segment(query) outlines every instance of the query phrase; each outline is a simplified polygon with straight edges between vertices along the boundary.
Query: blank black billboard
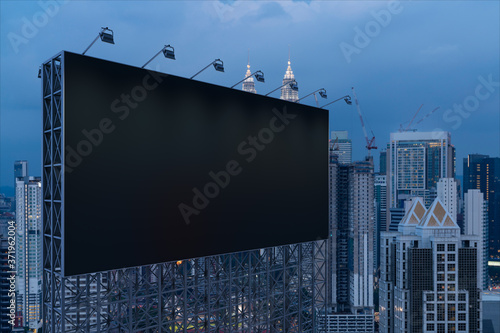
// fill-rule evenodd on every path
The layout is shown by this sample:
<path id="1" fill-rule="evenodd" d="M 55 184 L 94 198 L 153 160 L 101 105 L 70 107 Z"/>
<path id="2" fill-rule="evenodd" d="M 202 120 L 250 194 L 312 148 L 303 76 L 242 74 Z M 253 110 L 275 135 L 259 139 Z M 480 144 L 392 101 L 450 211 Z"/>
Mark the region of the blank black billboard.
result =
<path id="1" fill-rule="evenodd" d="M 328 236 L 328 111 L 282 100 L 80 55 L 64 52 L 63 60 L 64 154 L 63 204 L 64 218 L 63 229 L 64 267 L 63 274 L 67 276 L 268 247 L 324 239 Z"/>

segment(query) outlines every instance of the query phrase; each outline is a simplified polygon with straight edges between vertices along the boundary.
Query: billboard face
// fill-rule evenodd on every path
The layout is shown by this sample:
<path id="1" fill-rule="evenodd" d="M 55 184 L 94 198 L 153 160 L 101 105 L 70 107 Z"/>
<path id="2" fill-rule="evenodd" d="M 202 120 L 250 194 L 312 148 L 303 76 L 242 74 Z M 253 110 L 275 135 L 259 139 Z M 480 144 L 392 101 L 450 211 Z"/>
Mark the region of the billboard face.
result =
<path id="1" fill-rule="evenodd" d="M 326 238 L 328 233 L 328 111 L 223 87 L 71 53 L 64 52 L 63 67 L 64 146 L 63 215 L 64 276 L 73 275 L 303 242 Z"/>

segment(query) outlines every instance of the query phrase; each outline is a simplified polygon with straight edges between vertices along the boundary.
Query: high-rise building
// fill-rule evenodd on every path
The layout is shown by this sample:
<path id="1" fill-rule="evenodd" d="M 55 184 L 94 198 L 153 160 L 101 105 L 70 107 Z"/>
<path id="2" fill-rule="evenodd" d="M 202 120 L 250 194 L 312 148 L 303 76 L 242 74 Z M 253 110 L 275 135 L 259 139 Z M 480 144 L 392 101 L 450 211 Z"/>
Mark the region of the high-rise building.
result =
<path id="1" fill-rule="evenodd" d="M 338 155 L 338 162 L 342 164 L 350 164 L 352 161 L 352 141 L 348 137 L 348 131 L 331 131 L 331 143 L 333 150 L 334 154 Z"/>
<path id="2" fill-rule="evenodd" d="M 349 243 L 349 248 L 352 249 L 351 257 L 349 261 L 350 279 L 350 295 L 351 311 L 354 313 L 360 313 L 367 309 L 373 311 L 373 286 L 375 266 L 373 255 L 374 247 L 373 243 L 375 227 L 374 196 L 374 183 L 373 158 L 366 158 L 366 160 L 352 163 L 349 172 L 349 201 L 348 205 Z"/>
<path id="3" fill-rule="evenodd" d="M 445 206 L 450 213 L 456 222 L 457 221 L 458 205 L 458 198 L 457 183 L 454 178 L 440 178 L 437 184 L 437 196 Z"/>
<path id="4" fill-rule="evenodd" d="M 291 88 L 287 83 L 290 83 L 296 80 L 293 72 L 291 68 L 291 65 L 290 56 L 288 60 L 288 65 L 282 82 L 283 86 L 281 89 L 281 94 L 280 99 L 281 99 L 294 102 L 298 100 L 299 99 L 298 95 L 298 91 Z"/>
<path id="5" fill-rule="evenodd" d="M 250 63 L 248 62 L 247 66 L 247 70 L 245 75 L 246 79 L 243 81 L 242 86 L 242 90 L 247 92 L 256 93 L 255 85 L 253 77 L 250 75 L 252 74 L 250 70 Z"/>
<path id="6" fill-rule="evenodd" d="M 345 332 L 349 329 L 359 332 L 374 332 L 374 302 L 373 298 L 375 265 L 374 246 L 376 228 L 375 223 L 374 186 L 373 159 L 369 158 L 365 160 L 348 164 L 342 164 L 338 162 L 338 155 L 330 150 L 329 178 L 330 184 L 330 237 L 328 241 L 328 289 L 327 302 L 329 311 L 319 319 L 329 332 Z"/>
<path id="7" fill-rule="evenodd" d="M 423 197 L 426 207 L 430 206 L 437 194 L 437 183 L 440 178 L 454 178 L 455 174 L 455 149 L 451 144 L 451 137 L 449 132 L 403 132 L 401 133 L 391 133 L 389 146 L 387 152 L 386 164 L 388 164 L 387 171 L 387 204 L 389 208 L 404 208 L 404 201 L 408 200 L 413 197 Z M 387 220 L 391 219 L 389 210 Z"/>
<path id="8" fill-rule="evenodd" d="M 386 173 L 386 169 L 387 165 L 386 163 L 387 157 L 387 152 L 386 150 L 382 150 L 380 153 L 379 164 L 379 173 L 383 175 L 387 174 Z"/>
<path id="9" fill-rule="evenodd" d="M 487 155 L 471 154 L 464 158 L 463 169 L 464 176 L 463 193 L 467 193 L 468 189 L 478 189 L 484 194 L 484 198 L 488 203 L 488 210 L 489 246 L 489 252 L 490 260 L 500 261 L 500 157 L 490 157 Z"/>
<path id="10" fill-rule="evenodd" d="M 401 221 L 397 232 L 383 232 L 381 238 L 380 316 L 380 332 L 388 333 L 451 332 L 482 332 L 481 317 L 481 288 L 482 282 L 481 271 L 478 265 L 480 253 L 480 237 L 473 235 L 461 235 L 458 225 L 439 198 L 435 199 L 431 206 L 427 209 L 422 198 L 413 198 L 412 203 Z"/>
<path id="11" fill-rule="evenodd" d="M 39 177 L 25 177 L 16 179 L 16 223 L 17 227 L 16 244 L 17 261 L 16 259 L 17 283 L 16 287 L 18 312 L 22 317 L 22 322 L 21 326 L 31 329 L 39 329 L 41 325 L 42 281 L 42 239 L 41 235 L 42 229 L 42 214 L 41 207 L 42 203 L 41 180 Z"/>
<path id="12" fill-rule="evenodd" d="M 329 277 L 328 306 L 331 307 L 333 312 L 340 313 L 347 313 L 350 311 L 349 304 L 349 271 L 348 267 L 349 257 L 348 241 L 349 237 L 348 214 L 348 183 L 349 167 L 338 163 L 338 156 L 330 149 L 329 178 L 329 195 L 330 237 L 328 243 L 328 266 Z"/>
<path id="13" fill-rule="evenodd" d="M 386 174 L 376 174 L 375 177 L 374 188 L 376 208 L 376 238 L 375 236 L 376 242 L 375 246 L 376 254 L 376 266 L 378 270 L 380 263 L 379 247 L 380 231 L 387 231 L 387 219 L 386 188 Z"/>
<path id="14" fill-rule="evenodd" d="M 488 259 L 489 255 L 488 250 L 488 222 L 487 201 L 484 200 L 483 194 L 478 190 L 469 189 L 464 195 L 465 206 L 464 211 L 464 234 L 469 235 L 475 235 L 480 236 L 481 241 L 481 245 L 478 249 L 481 260 L 477 262 L 480 263 L 479 267 L 481 271 L 481 276 L 483 277 L 482 286 L 483 291 L 488 288 Z"/>

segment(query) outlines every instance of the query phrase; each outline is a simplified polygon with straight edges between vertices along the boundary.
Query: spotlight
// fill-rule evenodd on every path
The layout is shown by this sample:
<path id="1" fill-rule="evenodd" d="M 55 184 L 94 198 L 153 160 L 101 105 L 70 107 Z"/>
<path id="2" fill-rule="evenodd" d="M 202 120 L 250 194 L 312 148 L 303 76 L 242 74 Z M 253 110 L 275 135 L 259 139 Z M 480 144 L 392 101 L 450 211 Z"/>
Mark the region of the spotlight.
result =
<path id="1" fill-rule="evenodd" d="M 230 88 L 233 88 L 240 83 L 244 81 L 248 78 L 252 76 L 256 76 L 255 77 L 258 82 L 265 82 L 264 75 L 264 74 L 261 70 L 257 71 L 248 76 L 247 76 L 243 79 L 239 81 Z"/>
<path id="2" fill-rule="evenodd" d="M 192 79 L 209 67 L 211 65 L 213 65 L 215 70 L 220 72 L 224 72 L 224 68 L 222 60 L 218 59 L 215 59 L 215 60 L 206 66 L 198 72 L 191 77 L 189 78 Z"/>
<path id="3" fill-rule="evenodd" d="M 114 34 L 112 30 L 107 27 L 102 27 L 101 30 L 98 35 L 92 42 L 85 50 L 82 54 L 83 56 L 97 40 L 99 38 L 101 38 L 101 41 L 112 44 L 114 44 Z"/>
<path id="4" fill-rule="evenodd" d="M 166 45 L 158 52 L 148 61 L 140 68 L 143 68 L 147 65 L 161 53 L 163 52 L 163 53 L 165 57 L 166 58 L 175 60 L 174 48 L 170 45 Z"/>

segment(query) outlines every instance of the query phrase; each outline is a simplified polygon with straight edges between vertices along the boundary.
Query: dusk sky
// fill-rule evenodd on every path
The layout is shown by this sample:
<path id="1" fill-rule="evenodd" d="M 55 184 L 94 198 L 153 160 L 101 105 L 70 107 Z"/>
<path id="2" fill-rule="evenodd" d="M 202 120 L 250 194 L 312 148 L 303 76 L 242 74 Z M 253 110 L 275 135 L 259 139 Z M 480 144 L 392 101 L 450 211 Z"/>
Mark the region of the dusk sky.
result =
<path id="1" fill-rule="evenodd" d="M 291 55 L 291 65 L 300 88 L 299 98 L 321 87 L 328 91 L 328 100 L 320 100 L 320 105 L 350 93 L 354 85 L 369 132 L 373 131 L 379 149 L 373 151 L 378 168 L 378 154 L 388 144 L 390 132 L 396 132 L 402 123 L 405 128 L 420 105 L 424 104 L 411 127 L 420 131 L 449 130 L 457 152 L 457 174 L 462 175 L 462 160 L 469 152 L 500 156 L 500 55 L 500 1 L 402 1 L 398 2 L 352 1 L 149 1 L 0 1 L 0 48 L 0 80 L 0 186 L 13 186 L 13 161 L 20 159 L 28 160 L 30 175 L 41 176 L 41 80 L 36 77 L 40 64 L 61 50 L 82 53 L 102 28 L 108 26 L 115 32 L 115 46 L 98 41 L 86 55 L 140 67 L 166 44 L 171 44 L 175 49 L 177 61 L 157 57 L 148 68 L 184 77 L 189 77 L 218 57 L 224 61 L 225 73 L 208 70 L 197 76 L 198 80 L 229 87 L 244 77 L 249 49 L 251 70 L 263 70 L 266 83 L 255 83 L 258 94 L 265 94 L 281 85 L 287 64 L 289 48 Z M 341 101 L 330 106 L 330 130 L 348 130 L 353 142 L 353 160 L 360 160 L 366 155 L 365 142 L 355 105 L 349 106 Z M 421 123 L 415 124 L 436 107 L 441 107 Z M 306 104 L 315 105 L 313 96 L 302 101 Z M 279 90 L 271 96 L 279 98 Z"/>

